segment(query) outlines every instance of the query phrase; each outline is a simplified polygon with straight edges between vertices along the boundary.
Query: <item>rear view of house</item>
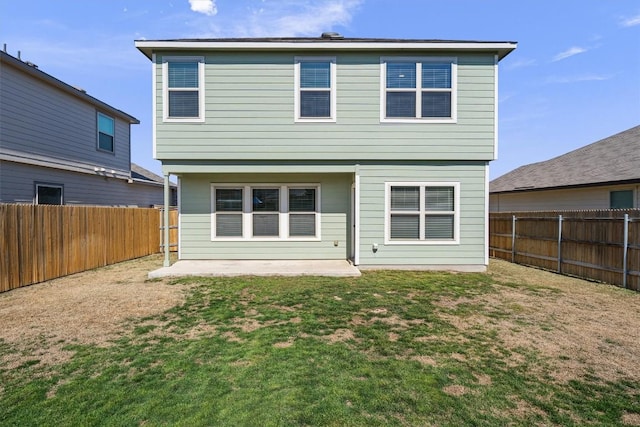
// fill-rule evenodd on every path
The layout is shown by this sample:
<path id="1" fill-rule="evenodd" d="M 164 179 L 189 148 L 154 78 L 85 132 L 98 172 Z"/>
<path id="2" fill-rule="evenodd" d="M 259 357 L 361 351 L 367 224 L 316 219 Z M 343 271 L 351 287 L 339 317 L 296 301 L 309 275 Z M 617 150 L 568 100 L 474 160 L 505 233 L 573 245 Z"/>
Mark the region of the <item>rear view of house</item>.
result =
<path id="1" fill-rule="evenodd" d="M 161 161 L 166 183 L 170 174 L 179 177 L 180 259 L 350 259 L 361 268 L 441 268 L 482 271 L 487 264 L 488 163 L 496 157 L 497 90 L 498 62 L 517 47 L 514 42 L 497 42 L 344 38 L 331 32 L 318 38 L 215 39 L 136 41 L 136 47 L 152 61 L 154 136 L 154 156 Z"/>

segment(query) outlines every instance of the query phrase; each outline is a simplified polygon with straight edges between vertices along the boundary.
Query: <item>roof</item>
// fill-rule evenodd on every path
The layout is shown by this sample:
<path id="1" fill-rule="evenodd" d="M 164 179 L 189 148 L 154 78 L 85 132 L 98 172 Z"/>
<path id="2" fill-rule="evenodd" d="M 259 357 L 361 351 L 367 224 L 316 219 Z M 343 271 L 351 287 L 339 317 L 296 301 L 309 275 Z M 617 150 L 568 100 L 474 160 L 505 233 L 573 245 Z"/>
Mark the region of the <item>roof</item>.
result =
<path id="1" fill-rule="evenodd" d="M 359 38 L 346 38 L 334 33 L 326 33 L 320 37 L 312 38 L 308 37 L 268 38 L 229 38 L 195 39 L 143 40 L 135 40 L 136 47 L 151 60 L 154 50 L 164 49 L 197 50 L 299 50 L 305 49 L 314 50 L 383 50 L 398 52 L 421 50 L 455 51 L 466 50 L 477 52 L 494 52 L 501 60 L 517 47 L 517 43 L 509 41 L 478 41 L 456 40 L 418 39 Z"/>
<path id="2" fill-rule="evenodd" d="M 164 185 L 164 178 L 134 163 L 131 163 L 131 178 L 138 181 L 145 181 L 149 182 L 158 183 Z"/>
<path id="3" fill-rule="evenodd" d="M 490 186 L 490 193 L 496 193 L 591 186 L 623 183 L 640 182 L 640 125 L 552 159 L 523 166 L 516 169 L 491 181 Z"/>
<path id="4" fill-rule="evenodd" d="M 30 62 L 24 62 L 20 59 L 14 57 L 3 51 L 0 51 L 0 63 L 9 65 L 20 70 L 26 74 L 31 76 L 59 89 L 68 94 L 91 104 L 103 111 L 126 121 L 130 124 L 140 124 L 139 120 L 134 117 L 99 100 L 89 95 L 83 90 L 76 88 L 42 71 L 34 64 Z"/>

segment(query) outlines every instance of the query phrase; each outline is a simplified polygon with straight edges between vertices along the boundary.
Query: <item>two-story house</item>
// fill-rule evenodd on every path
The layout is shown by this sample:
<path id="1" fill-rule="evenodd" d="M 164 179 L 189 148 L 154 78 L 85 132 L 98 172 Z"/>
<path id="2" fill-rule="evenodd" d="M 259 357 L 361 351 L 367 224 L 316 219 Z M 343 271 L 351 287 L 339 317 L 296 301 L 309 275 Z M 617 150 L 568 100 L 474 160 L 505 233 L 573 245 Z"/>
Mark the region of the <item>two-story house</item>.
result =
<path id="1" fill-rule="evenodd" d="M 146 207 L 163 203 L 163 180 L 156 175 L 131 163 L 130 146 L 130 125 L 140 123 L 137 119 L 42 71 L 34 64 L 0 51 L 0 203 L 71 204 Z"/>
<path id="2" fill-rule="evenodd" d="M 154 137 L 154 156 L 161 161 L 165 180 L 172 174 L 179 178 L 179 258 L 185 260 L 350 259 L 361 268 L 439 268 L 480 271 L 488 265 L 488 163 L 496 157 L 498 62 L 517 47 L 514 42 L 498 42 L 345 38 L 332 32 L 317 38 L 257 38 L 136 41 L 136 47 L 152 61 Z"/>

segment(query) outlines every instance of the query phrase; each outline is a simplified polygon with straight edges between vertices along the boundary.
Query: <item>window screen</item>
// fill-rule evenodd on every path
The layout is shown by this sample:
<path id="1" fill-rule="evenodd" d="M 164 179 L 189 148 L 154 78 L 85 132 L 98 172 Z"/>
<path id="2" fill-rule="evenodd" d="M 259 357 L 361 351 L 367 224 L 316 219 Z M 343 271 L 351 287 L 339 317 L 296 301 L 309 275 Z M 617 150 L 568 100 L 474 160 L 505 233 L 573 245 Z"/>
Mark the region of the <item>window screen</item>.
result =
<path id="1" fill-rule="evenodd" d="M 331 67 L 332 63 L 330 61 L 308 60 L 303 60 L 299 62 L 299 111 L 298 113 L 300 118 L 329 118 L 332 116 L 331 105 L 332 88 L 333 84 L 331 74 Z"/>
<path id="2" fill-rule="evenodd" d="M 36 204 L 49 205 L 63 205 L 63 187 L 60 185 L 56 185 L 36 184 Z"/>
<path id="3" fill-rule="evenodd" d="M 633 208 L 633 190 L 625 190 L 621 191 L 610 191 L 610 209 L 629 209 Z"/>
<path id="4" fill-rule="evenodd" d="M 115 130 L 114 119 L 105 115 L 101 113 L 97 113 L 98 129 L 98 148 L 101 150 L 112 152 L 114 151 L 114 140 Z"/>
<path id="5" fill-rule="evenodd" d="M 453 104 L 453 62 L 439 62 L 423 61 L 407 62 L 390 60 L 385 63 L 386 80 L 385 85 L 384 117 L 389 118 L 423 119 L 450 118 L 454 117 Z"/>
<path id="6" fill-rule="evenodd" d="M 199 62 L 167 62 L 168 74 L 167 78 L 168 102 L 168 117 L 179 118 L 196 118 L 200 116 L 199 69 Z"/>

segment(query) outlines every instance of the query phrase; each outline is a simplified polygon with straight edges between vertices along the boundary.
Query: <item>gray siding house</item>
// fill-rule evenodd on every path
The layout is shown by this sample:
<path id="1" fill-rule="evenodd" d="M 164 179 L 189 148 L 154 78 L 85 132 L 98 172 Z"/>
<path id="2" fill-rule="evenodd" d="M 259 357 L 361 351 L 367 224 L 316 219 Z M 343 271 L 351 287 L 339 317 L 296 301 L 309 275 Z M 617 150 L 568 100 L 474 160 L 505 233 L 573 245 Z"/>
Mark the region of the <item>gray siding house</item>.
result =
<path id="1" fill-rule="evenodd" d="M 127 206 L 147 206 L 163 204 L 163 180 L 150 172 L 132 173 L 130 150 L 130 125 L 139 123 L 137 119 L 39 70 L 37 66 L 14 57 L 5 52 L 0 53 L 0 203 L 68 204 Z"/>
<path id="2" fill-rule="evenodd" d="M 566 210 L 588 210 L 640 208 L 640 125 L 557 157 L 546 161 L 525 165 L 495 179 L 490 184 L 490 211 L 495 212 Z"/>
<path id="3" fill-rule="evenodd" d="M 166 183 L 170 174 L 179 177 L 179 259 L 350 259 L 361 268 L 396 268 L 484 270 L 487 264 L 488 164 L 496 155 L 498 62 L 517 47 L 514 42 L 497 42 L 345 38 L 332 32 L 317 38 L 263 38 L 136 41 L 136 47 L 152 61 L 154 136 L 154 156 L 161 161 Z"/>

